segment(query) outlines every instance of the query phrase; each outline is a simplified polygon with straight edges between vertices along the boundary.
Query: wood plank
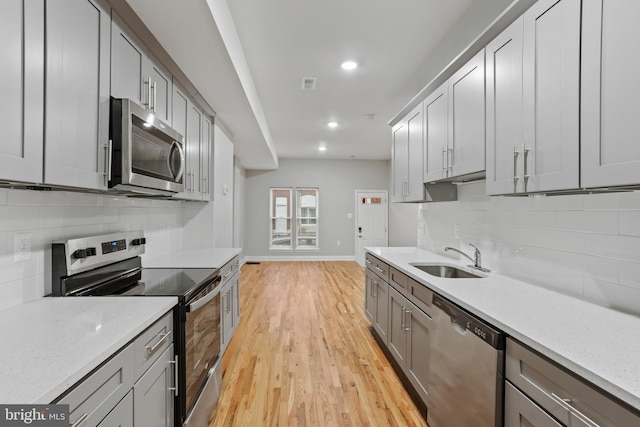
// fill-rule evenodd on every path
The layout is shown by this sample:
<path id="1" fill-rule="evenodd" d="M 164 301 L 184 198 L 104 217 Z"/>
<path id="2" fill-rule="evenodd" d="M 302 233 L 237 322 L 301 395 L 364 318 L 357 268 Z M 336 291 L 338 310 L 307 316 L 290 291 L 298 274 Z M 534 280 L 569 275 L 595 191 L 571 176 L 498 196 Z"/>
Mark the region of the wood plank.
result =
<path id="1" fill-rule="evenodd" d="M 427 426 L 369 330 L 370 325 L 364 313 L 364 269 L 354 262 L 263 262 L 243 265 L 240 280 L 241 321 L 223 357 L 223 381 L 221 395 L 208 427 L 229 426 Z"/>

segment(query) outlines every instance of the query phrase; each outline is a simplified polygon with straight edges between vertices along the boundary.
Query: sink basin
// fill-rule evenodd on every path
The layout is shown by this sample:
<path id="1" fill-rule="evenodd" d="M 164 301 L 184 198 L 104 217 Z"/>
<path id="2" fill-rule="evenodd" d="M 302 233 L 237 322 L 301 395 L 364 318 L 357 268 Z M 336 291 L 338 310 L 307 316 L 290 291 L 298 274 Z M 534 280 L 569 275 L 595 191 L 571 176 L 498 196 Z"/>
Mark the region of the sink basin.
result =
<path id="1" fill-rule="evenodd" d="M 454 266 L 449 265 L 435 264 L 431 264 L 411 263 L 411 265 L 433 276 L 445 278 L 484 278 L 484 276 L 467 271 Z"/>

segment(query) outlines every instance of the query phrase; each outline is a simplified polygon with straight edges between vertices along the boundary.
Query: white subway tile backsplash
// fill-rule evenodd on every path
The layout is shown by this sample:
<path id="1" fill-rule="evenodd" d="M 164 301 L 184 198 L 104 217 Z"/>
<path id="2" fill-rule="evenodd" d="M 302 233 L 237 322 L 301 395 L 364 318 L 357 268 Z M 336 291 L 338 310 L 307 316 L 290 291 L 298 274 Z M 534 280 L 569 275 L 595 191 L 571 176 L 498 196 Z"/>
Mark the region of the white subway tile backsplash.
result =
<path id="1" fill-rule="evenodd" d="M 469 242 L 482 245 L 484 263 L 494 271 L 560 292 L 619 309 L 640 314 L 640 264 L 640 191 L 612 193 L 553 196 L 536 195 L 528 197 L 484 196 L 478 192 L 480 183 L 460 185 L 458 201 L 422 205 L 419 215 L 419 225 L 426 231 L 418 235 L 418 245 L 424 248 L 440 250 L 445 245 L 463 247 Z M 455 239 L 453 235 L 453 225 L 460 225 L 461 239 Z"/>
<path id="2" fill-rule="evenodd" d="M 605 233 L 614 234 L 618 233 L 618 212 L 612 211 L 557 211 L 557 222 L 556 226 L 561 229 L 568 230 L 589 232 L 596 233 Z"/>

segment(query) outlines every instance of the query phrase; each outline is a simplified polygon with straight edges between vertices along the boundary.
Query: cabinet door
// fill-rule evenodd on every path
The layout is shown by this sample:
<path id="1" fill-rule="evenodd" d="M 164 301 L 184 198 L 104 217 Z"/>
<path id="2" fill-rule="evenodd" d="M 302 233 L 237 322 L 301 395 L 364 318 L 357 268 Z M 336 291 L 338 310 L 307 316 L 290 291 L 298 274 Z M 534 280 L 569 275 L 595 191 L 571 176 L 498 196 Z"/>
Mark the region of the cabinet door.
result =
<path id="1" fill-rule="evenodd" d="M 460 176 L 485 170 L 485 63 L 484 50 L 482 50 L 467 63 L 458 70 L 449 80 L 449 113 L 448 117 L 449 129 L 449 142 L 448 149 L 450 172 L 449 176 Z"/>
<path id="2" fill-rule="evenodd" d="M 234 332 L 237 327 L 240 321 L 240 304 L 239 281 L 240 273 L 236 272 L 234 276 L 231 280 L 232 284 L 232 304 L 233 322 L 233 326 Z"/>
<path id="3" fill-rule="evenodd" d="M 110 9 L 103 0 L 61 0 L 46 2 L 46 30 L 45 155 L 44 177 L 46 183 L 103 190 L 107 188 L 107 181 L 105 160 L 108 147 L 108 134 L 110 95 L 109 88 L 110 84 Z"/>
<path id="4" fill-rule="evenodd" d="M 425 146 L 424 150 L 425 156 L 423 161 L 424 165 L 424 182 L 429 182 L 438 180 L 447 176 L 446 158 L 447 154 L 448 136 L 448 82 L 445 82 L 435 91 L 426 98 L 424 102 L 424 106 Z"/>
<path id="5" fill-rule="evenodd" d="M 133 391 L 130 391 L 112 410 L 98 425 L 98 427 L 134 427 L 134 412 Z"/>
<path id="6" fill-rule="evenodd" d="M 410 112 L 407 118 L 407 146 L 408 150 L 407 155 L 407 192 L 406 201 L 419 201 L 424 200 L 423 165 L 424 125 L 423 102 L 421 103 Z"/>
<path id="7" fill-rule="evenodd" d="M 414 388 L 425 403 L 428 395 L 427 385 L 429 379 L 430 367 L 430 352 L 431 341 L 432 319 L 411 303 L 407 301 L 407 308 L 405 309 L 407 320 L 407 333 L 408 337 L 407 348 L 405 372 Z"/>
<path id="8" fill-rule="evenodd" d="M 365 279 L 365 302 L 364 307 L 366 316 L 373 325 L 375 321 L 376 298 L 375 297 L 376 286 L 373 284 L 375 276 L 371 271 L 367 269 Z"/>
<path id="9" fill-rule="evenodd" d="M 524 131 L 525 151 L 521 154 L 526 162 L 522 177 L 525 191 L 540 191 L 579 188 L 579 146 L 580 26 L 581 0 L 541 0 L 534 4 L 524 15 L 523 79 Z"/>
<path id="10" fill-rule="evenodd" d="M 186 141 L 187 125 L 188 101 L 186 95 L 174 84 L 172 92 L 172 121 L 171 121 L 173 129 L 180 133 Z"/>
<path id="11" fill-rule="evenodd" d="M 0 16 L 0 54 L 3 64 L 0 68 L 0 91 L 4 100 L 0 105 L 0 126 L 3 130 L 4 137 L 0 147 L 0 179 L 33 182 L 38 183 L 42 182 L 43 139 L 44 49 L 44 1 L 7 0 L 2 2 L 2 12 Z"/>
<path id="12" fill-rule="evenodd" d="M 197 199 L 201 198 L 201 191 L 202 185 L 201 181 L 200 160 L 202 133 L 202 127 L 203 115 L 194 104 L 189 103 L 187 119 L 187 137 L 186 158 L 187 156 L 186 166 L 190 175 L 190 180 L 189 189 L 191 193 L 191 198 Z"/>
<path id="13" fill-rule="evenodd" d="M 172 85 L 172 79 L 170 75 L 161 68 L 153 58 L 146 56 L 143 65 L 144 82 L 147 82 L 145 87 L 148 91 L 147 99 L 148 101 L 148 108 L 152 110 L 155 116 L 167 123 L 171 123 L 171 107 Z"/>
<path id="14" fill-rule="evenodd" d="M 408 135 L 406 120 L 403 119 L 392 128 L 392 170 L 393 184 L 392 201 L 399 202 L 404 200 L 406 193 L 406 187 L 408 184 Z"/>
<path id="15" fill-rule="evenodd" d="M 375 303 L 376 307 L 375 312 L 375 317 L 374 328 L 385 343 L 388 343 L 388 318 L 389 296 L 389 285 L 385 282 L 381 280 L 375 280 L 374 283 L 376 287 L 375 296 Z"/>
<path id="16" fill-rule="evenodd" d="M 145 61 L 145 55 L 141 43 L 133 36 L 131 32 L 125 25 L 119 16 L 115 12 L 112 14 L 111 35 L 111 95 L 115 98 L 127 98 L 132 100 L 141 106 L 145 106 L 148 93 L 143 93 L 144 80 L 143 65 Z"/>
<path id="17" fill-rule="evenodd" d="M 387 346 L 392 355 L 402 369 L 406 366 L 406 358 L 407 336 L 405 329 L 406 321 L 405 315 L 406 311 L 405 309 L 406 299 L 398 292 L 394 288 L 389 288 L 389 299 L 388 336 Z"/>
<path id="18" fill-rule="evenodd" d="M 560 427 L 563 425 L 559 423 L 507 381 L 505 384 L 505 398 L 504 421 L 505 427 Z"/>
<path id="19" fill-rule="evenodd" d="M 200 148 L 200 160 L 201 182 L 202 196 L 203 200 L 208 201 L 212 200 L 212 195 L 211 188 L 213 175 L 211 171 L 211 162 L 213 129 L 211 121 L 206 115 L 203 115 L 202 126 L 202 138 Z"/>
<path id="20" fill-rule="evenodd" d="M 640 184 L 640 145 L 637 141 L 637 103 L 640 98 L 640 82 L 636 73 L 640 65 L 640 56 L 633 52 L 640 42 L 640 28 L 636 19 L 640 14 L 640 2 L 632 0 L 592 0 L 583 3 L 581 107 L 582 105 L 581 137 L 582 187 L 592 187 Z"/>
<path id="21" fill-rule="evenodd" d="M 220 292 L 221 298 L 221 305 L 221 351 L 222 353 L 230 341 L 233 331 L 233 323 L 232 300 L 231 282 L 228 282 Z"/>
<path id="22" fill-rule="evenodd" d="M 486 184 L 487 194 L 501 194 L 514 193 L 523 191 L 523 183 L 520 179 L 523 172 L 522 167 L 521 151 L 523 142 L 523 83 L 522 78 L 523 18 L 521 17 L 486 46 Z"/>
<path id="23" fill-rule="evenodd" d="M 169 427 L 173 426 L 174 416 L 174 362 L 174 356 L 173 345 L 171 345 L 146 372 L 134 386 L 134 419 L 136 427 Z"/>

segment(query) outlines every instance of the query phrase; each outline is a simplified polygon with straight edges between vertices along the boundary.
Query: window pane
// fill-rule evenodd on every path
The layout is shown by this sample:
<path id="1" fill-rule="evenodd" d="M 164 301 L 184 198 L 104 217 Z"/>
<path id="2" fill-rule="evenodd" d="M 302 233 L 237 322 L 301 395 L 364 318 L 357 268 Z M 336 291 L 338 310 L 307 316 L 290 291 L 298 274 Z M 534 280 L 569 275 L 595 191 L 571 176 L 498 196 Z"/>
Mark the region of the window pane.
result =
<path id="1" fill-rule="evenodd" d="M 284 188 L 273 188 L 270 196 L 271 200 L 271 247 L 278 247 L 283 248 L 288 247 L 292 247 L 291 212 L 292 190 Z"/>
<path id="2" fill-rule="evenodd" d="M 317 229 L 318 219 L 317 215 L 318 209 L 318 189 L 297 189 L 296 196 L 296 200 L 297 204 L 296 209 L 297 216 L 296 221 L 296 243 L 298 247 L 318 247 L 318 227 Z"/>

